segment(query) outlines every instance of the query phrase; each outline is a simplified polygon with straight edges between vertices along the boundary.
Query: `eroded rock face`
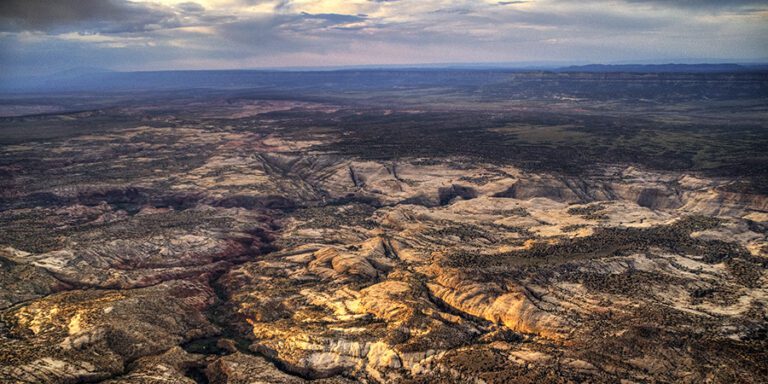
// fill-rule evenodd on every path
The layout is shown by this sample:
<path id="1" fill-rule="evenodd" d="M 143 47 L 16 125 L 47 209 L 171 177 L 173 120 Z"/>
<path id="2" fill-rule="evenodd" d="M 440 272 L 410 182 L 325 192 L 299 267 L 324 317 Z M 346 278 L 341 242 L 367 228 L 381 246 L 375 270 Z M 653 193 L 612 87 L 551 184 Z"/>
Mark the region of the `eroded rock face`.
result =
<path id="1" fill-rule="evenodd" d="M 354 211 L 369 217 L 367 226 L 345 226 L 342 221 L 330 231 L 325 221 L 299 213 L 284 221 L 280 237 L 281 251 L 231 270 L 220 279 L 234 318 L 239 318 L 243 329 L 252 332 L 250 349 L 285 363 L 288 370 L 307 377 L 324 377 L 337 372 L 379 382 L 433 380 L 464 382 L 481 379 L 487 382 L 583 380 L 602 381 L 659 379 L 673 381 L 723 380 L 738 374 L 738 370 L 711 372 L 698 367 L 706 361 L 727 361 L 757 369 L 760 356 L 745 360 L 694 342 L 704 334 L 718 334 L 725 346 L 735 343 L 762 357 L 758 343 L 743 333 L 762 330 L 764 290 L 755 284 L 765 280 L 765 253 L 758 250 L 766 237 L 747 228 L 746 219 L 736 216 L 707 217 L 675 208 L 655 208 L 617 197 L 571 204 L 544 196 L 521 199 L 498 195 L 507 183 L 490 180 L 473 187 L 485 193 L 472 199 L 456 199 L 446 206 L 402 204 L 381 207 L 373 212 Z M 682 345 L 692 348 L 674 363 L 663 363 L 670 351 Z M 643 345 L 630 365 L 622 357 L 632 345 Z M 753 207 L 743 206 L 737 215 L 752 215 Z M 323 212 L 330 215 L 343 215 L 342 207 Z M 266 298 L 258 293 L 267 291 L 275 293 Z M 700 191 L 683 192 L 699 198 Z M 649 326 L 663 320 L 663 326 Z"/>
<path id="2" fill-rule="evenodd" d="M 159 354 L 186 341 L 215 334 L 219 330 L 205 318 L 203 311 L 214 301 L 214 294 L 208 286 L 198 282 L 176 280 L 151 287 L 132 290 L 98 290 L 62 292 L 7 311 L 3 314 L 4 323 L 9 327 L 2 344 L 3 365 L 0 369 L 0 376 L 23 382 L 78 382 L 104 379 L 120 374 L 128 363 L 145 356 Z"/>
<path id="3" fill-rule="evenodd" d="M 324 132 L 295 137 L 270 131 L 227 128 L 137 127 L 96 136 L 67 139 L 56 152 L 46 143 L 10 148 L 18 156 L 40 157 L 39 163 L 54 164 L 66 157 L 74 180 L 66 179 L 54 168 L 20 170 L 12 200 L 2 203 L 0 249 L 0 378 L 21 382 L 198 383 L 400 382 L 404 383 L 613 382 L 759 382 L 768 379 L 766 348 L 768 197 L 729 190 L 730 181 L 625 166 L 600 169 L 594 175 L 576 176 L 526 172 L 509 165 L 489 164 L 462 158 L 437 159 L 359 160 L 311 149 L 339 138 Z M 111 181 L 80 179 L 92 167 L 115 174 Z"/>
<path id="4" fill-rule="evenodd" d="M 146 356 L 138 359 L 129 365 L 128 372 L 115 378 L 104 381 L 104 383 L 113 384 L 121 384 L 136 383 L 140 384 L 163 383 L 194 384 L 198 381 L 194 379 L 201 377 L 194 374 L 208 363 L 206 356 L 197 354 L 192 354 L 185 352 L 182 348 L 177 346 L 169 349 L 162 354 Z"/>

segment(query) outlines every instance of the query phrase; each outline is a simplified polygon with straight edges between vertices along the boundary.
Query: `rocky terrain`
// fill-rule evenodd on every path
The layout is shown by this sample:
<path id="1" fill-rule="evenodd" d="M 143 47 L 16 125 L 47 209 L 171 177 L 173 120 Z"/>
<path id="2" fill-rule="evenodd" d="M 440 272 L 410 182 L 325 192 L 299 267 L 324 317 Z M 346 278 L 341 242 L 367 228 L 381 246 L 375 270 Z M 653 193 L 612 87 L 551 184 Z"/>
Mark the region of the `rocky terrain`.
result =
<path id="1" fill-rule="evenodd" d="M 671 382 L 755 383 L 768 381 L 768 196 L 759 190 L 760 172 L 729 176 L 696 169 L 660 169 L 638 162 L 597 163 L 576 173 L 510 157 L 497 161 L 447 145 L 435 156 L 387 139 L 392 134 L 349 125 L 350 106 L 337 102 L 266 100 L 255 102 L 211 99 L 204 107 L 164 105 L 10 118 L 3 121 L 4 132 L 23 126 L 62 126 L 55 136 L 21 138 L 17 132 L 3 143 L 0 162 L 0 381 L 12 383 L 348 383 Z M 349 152 L 360 140 L 368 142 L 374 157 Z M 362 109 L 353 113 L 387 117 L 392 111 Z M 480 126 L 478 132 L 503 136 L 496 126 Z M 498 137 L 480 135 L 466 141 L 472 145 Z M 422 112 L 407 109 L 402 125 Z"/>

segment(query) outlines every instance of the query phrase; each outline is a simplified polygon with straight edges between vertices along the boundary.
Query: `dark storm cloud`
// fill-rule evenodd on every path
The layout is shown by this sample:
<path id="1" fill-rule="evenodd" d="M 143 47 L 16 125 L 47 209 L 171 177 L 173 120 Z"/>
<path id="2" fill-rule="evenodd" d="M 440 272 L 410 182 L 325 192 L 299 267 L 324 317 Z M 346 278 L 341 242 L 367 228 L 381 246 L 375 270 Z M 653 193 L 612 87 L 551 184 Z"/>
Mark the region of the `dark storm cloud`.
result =
<path id="1" fill-rule="evenodd" d="M 679 18 L 661 15 L 652 18 L 626 13 L 618 13 L 602 10 L 572 10 L 567 12 L 551 11 L 521 11 L 516 13 L 515 20 L 531 25 L 557 27 L 562 30 L 569 29 L 587 30 L 596 32 L 607 31 L 646 31 L 680 23 Z"/>
<path id="2" fill-rule="evenodd" d="M 237 43 L 272 46 L 282 40 L 280 32 L 281 27 L 291 22 L 295 18 L 282 16 L 263 16 L 261 17 L 256 17 L 246 20 L 241 20 L 222 24 L 216 27 L 218 36 L 227 41 L 231 41 Z"/>
<path id="3" fill-rule="evenodd" d="M 279 14 L 265 15 L 220 24 L 216 27 L 217 37 L 225 41 L 240 45 L 247 46 L 247 51 L 251 53 L 269 54 L 271 52 L 286 52 L 327 50 L 325 46 L 310 42 L 303 38 L 308 34 L 322 35 L 324 30 L 336 29 L 341 30 L 347 29 L 354 30 L 359 28 L 344 27 L 348 24 L 360 22 L 368 20 L 364 16 L 335 14 L 330 13 L 322 14 L 312 14 L 304 12 L 300 14 Z"/>
<path id="4" fill-rule="evenodd" d="M 26 30 L 52 33 L 69 32 L 67 31 L 109 33 L 138 32 L 160 28 L 177 26 L 179 23 L 174 13 L 162 7 L 144 4 L 140 4 L 122 0 L 59 0 L 55 1 L 41 0 L 1 0 L 0 5 L 0 30 L 17 32 Z"/>
<path id="5" fill-rule="evenodd" d="M 200 13 L 205 11 L 205 8 L 201 5 L 197 3 L 193 2 L 186 2 L 177 5 L 177 8 L 187 13 Z"/>
<path id="6" fill-rule="evenodd" d="M 304 12 L 300 14 L 307 19 L 314 19 L 323 20 L 328 22 L 332 24 L 341 24 L 359 22 L 365 21 L 367 19 L 365 16 L 357 15 L 349 15 L 332 13 L 316 14 L 312 14 Z"/>
<path id="7" fill-rule="evenodd" d="M 438 9 L 434 11 L 431 12 L 434 14 L 445 14 L 464 15 L 468 15 L 473 13 L 473 10 L 469 8 L 444 8 L 442 9 Z"/>
<path id="8" fill-rule="evenodd" d="M 713 11 L 722 10 L 732 10 L 751 9 L 753 10 L 768 9 L 768 1 L 752 0 L 625 0 L 629 3 L 640 4 L 647 4 L 662 7 L 685 8 L 685 9 Z"/>

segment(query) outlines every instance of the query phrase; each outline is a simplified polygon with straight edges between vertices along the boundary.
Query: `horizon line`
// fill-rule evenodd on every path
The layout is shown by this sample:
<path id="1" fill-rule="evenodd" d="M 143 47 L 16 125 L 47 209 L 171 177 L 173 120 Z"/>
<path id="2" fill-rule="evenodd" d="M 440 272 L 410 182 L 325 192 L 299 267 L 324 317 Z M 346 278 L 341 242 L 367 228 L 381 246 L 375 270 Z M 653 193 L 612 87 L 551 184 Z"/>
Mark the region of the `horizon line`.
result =
<path id="1" fill-rule="evenodd" d="M 148 69 L 125 70 L 96 67 L 74 67 L 40 76 L 48 76 L 81 70 L 95 72 L 132 73 L 218 71 L 254 71 L 297 72 L 329 71 L 363 69 L 483 69 L 552 70 L 574 67 L 601 66 L 610 67 L 633 66 L 645 66 L 649 67 L 674 65 L 681 66 L 706 66 L 733 65 L 745 67 L 763 66 L 768 65 L 768 58 L 760 61 L 742 61 L 736 60 L 708 61 L 704 58 L 700 61 L 693 60 L 688 62 L 681 62 L 676 60 L 652 62 L 643 62 L 643 60 L 611 63 L 599 62 L 543 61 L 495 62 L 460 62 L 426 63 L 380 64 L 371 64 L 300 66 L 280 66 L 216 68 Z"/>

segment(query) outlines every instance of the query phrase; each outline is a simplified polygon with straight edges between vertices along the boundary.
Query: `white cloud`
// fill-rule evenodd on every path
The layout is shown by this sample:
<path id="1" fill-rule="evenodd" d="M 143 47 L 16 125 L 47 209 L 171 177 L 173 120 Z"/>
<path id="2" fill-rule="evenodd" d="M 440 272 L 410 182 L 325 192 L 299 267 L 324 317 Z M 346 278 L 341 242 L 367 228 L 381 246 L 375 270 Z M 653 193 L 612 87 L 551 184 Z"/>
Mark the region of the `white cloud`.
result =
<path id="1" fill-rule="evenodd" d="M 105 66 L 134 69 L 151 68 L 203 68 L 207 65 L 235 68 L 239 67 L 395 63 L 511 61 L 589 61 L 598 62 L 700 58 L 748 60 L 768 57 L 768 48 L 763 37 L 768 35 L 768 13 L 755 11 L 755 1 L 705 1 L 697 8 L 684 1 L 665 2 L 650 0 L 591 0 L 577 1 L 533 0 L 521 2 L 452 0 L 345 1 L 285 0 L 156 0 L 131 3 L 125 0 L 72 1 L 73 8 L 28 16 L 45 3 L 40 0 L 6 0 L 0 20 L 0 47 L 5 52 L 0 58 L 4 67 L 49 68 L 52 64 L 45 53 L 53 48 L 65 58 L 59 61 L 63 66 L 75 59 L 91 58 Z"/>

